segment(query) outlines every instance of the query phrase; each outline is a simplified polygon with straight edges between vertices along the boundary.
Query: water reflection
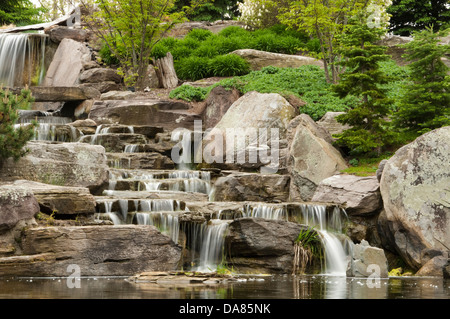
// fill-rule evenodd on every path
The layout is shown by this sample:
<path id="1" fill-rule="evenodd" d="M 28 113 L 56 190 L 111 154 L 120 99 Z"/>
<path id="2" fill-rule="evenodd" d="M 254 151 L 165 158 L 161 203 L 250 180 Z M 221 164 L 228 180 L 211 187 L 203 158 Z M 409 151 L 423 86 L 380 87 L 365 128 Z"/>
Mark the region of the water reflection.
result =
<path id="1" fill-rule="evenodd" d="M 82 278 L 80 284 L 80 288 L 68 288 L 67 278 L 46 278 L 0 279 L 0 299 L 97 299 L 256 299 L 260 298 L 265 299 L 450 299 L 450 280 L 444 280 L 437 278 L 421 278 L 409 277 L 382 279 L 377 282 L 373 282 L 366 278 L 350 278 L 338 276 L 331 276 L 252 276 L 242 277 L 238 281 L 225 284 L 217 284 L 201 285 L 197 284 L 185 285 L 179 285 L 147 283 L 135 283 L 129 282 L 123 278 L 114 277 Z"/>

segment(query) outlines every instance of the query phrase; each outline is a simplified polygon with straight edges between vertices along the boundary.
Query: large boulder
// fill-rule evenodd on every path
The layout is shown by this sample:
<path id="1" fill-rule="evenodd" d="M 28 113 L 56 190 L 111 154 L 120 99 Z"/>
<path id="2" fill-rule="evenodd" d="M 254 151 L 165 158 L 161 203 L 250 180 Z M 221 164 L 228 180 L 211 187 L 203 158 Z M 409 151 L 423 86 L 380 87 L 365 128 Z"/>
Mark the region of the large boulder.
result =
<path id="1" fill-rule="evenodd" d="M 310 201 L 318 185 L 325 179 L 337 174 L 348 166 L 340 153 L 332 144 L 332 139 L 328 132 L 319 126 L 306 114 L 301 114 L 294 119 L 289 123 L 288 132 L 289 150 L 287 166 L 291 176 L 291 181 L 290 194 L 291 200 Z"/>
<path id="2" fill-rule="evenodd" d="M 21 179 L 56 185 L 87 187 L 93 192 L 107 183 L 109 179 L 107 161 L 104 147 L 96 145 L 92 145 L 84 143 L 67 143 L 36 141 L 29 141 L 26 146 L 29 150 L 28 154 L 15 162 L 11 158 L 4 162 L 0 174 L 0 181 L 13 181 Z"/>
<path id="3" fill-rule="evenodd" d="M 75 41 L 82 42 L 86 41 L 88 34 L 86 31 L 87 30 L 71 28 L 62 26 L 55 26 L 45 30 L 45 33 L 49 35 L 51 41 L 55 42 L 56 43 L 60 43 L 62 40 L 67 38 Z"/>
<path id="4" fill-rule="evenodd" d="M 283 54 L 256 50 L 252 49 L 241 49 L 232 52 L 229 54 L 234 54 L 240 56 L 246 60 L 250 65 L 251 70 L 259 70 L 264 67 L 268 66 L 272 66 L 284 68 L 288 67 L 293 68 L 297 68 L 301 66 L 308 65 L 315 65 L 323 68 L 323 62 L 314 58 L 303 56 Z"/>
<path id="5" fill-rule="evenodd" d="M 24 230 L 22 239 L 23 255 L 19 256 L 0 258 L 0 276 L 41 276 L 45 277 L 58 276 L 70 276 L 78 266 L 80 276 L 127 276 L 146 271 L 163 271 L 176 270 L 181 256 L 181 248 L 175 244 L 168 236 L 162 234 L 153 226 L 123 225 L 119 226 L 78 226 L 56 227 L 37 227 Z"/>
<path id="6" fill-rule="evenodd" d="M 70 87 L 78 84 L 78 79 L 83 69 L 83 64 L 84 64 L 91 60 L 91 53 L 88 47 L 83 43 L 70 39 L 63 39 L 57 49 L 42 84 L 44 86 L 51 86 Z"/>
<path id="7" fill-rule="evenodd" d="M 273 174 L 236 173 L 223 177 L 219 177 L 214 184 L 214 193 L 213 197 L 215 201 L 250 201 L 273 202 L 283 202 L 288 200 L 289 194 L 289 176 L 285 175 Z"/>
<path id="8" fill-rule="evenodd" d="M 93 83 L 106 82 L 110 81 L 111 82 L 120 83 L 121 81 L 121 77 L 117 73 L 115 70 L 107 68 L 94 68 L 83 71 L 82 74 L 81 72 L 79 79 L 81 83 Z"/>
<path id="9" fill-rule="evenodd" d="M 92 215 L 96 212 L 95 208 L 96 204 L 94 196 L 90 193 L 88 188 L 82 187 L 74 187 L 54 185 L 46 184 L 32 181 L 22 180 L 18 180 L 11 184 L 12 187 L 21 187 L 33 193 L 39 204 L 40 211 L 48 214 L 67 215 L 76 215 L 81 214 L 88 215 Z"/>
<path id="10" fill-rule="evenodd" d="M 346 212 L 350 215 L 364 215 L 378 212 L 382 207 L 382 202 L 379 190 L 379 184 L 376 176 L 362 177 L 351 175 L 346 175 L 335 175 L 325 179 L 319 184 L 312 198 L 313 202 L 335 203 L 345 208 Z"/>
<path id="11" fill-rule="evenodd" d="M 207 163 L 221 168 L 248 169 L 253 169 L 261 168 L 261 172 L 277 172 L 280 165 L 280 158 L 277 153 L 283 144 L 279 142 L 286 138 L 286 130 L 289 122 L 296 114 L 296 110 L 280 95 L 276 93 L 261 93 L 254 91 L 245 94 L 233 103 L 214 128 L 207 133 L 203 140 L 203 154 L 196 153 L 196 161 L 200 163 L 200 159 Z"/>
<path id="12" fill-rule="evenodd" d="M 227 234 L 225 238 L 225 249 L 229 255 L 228 263 L 232 266 L 235 271 L 243 273 L 292 273 L 293 268 L 294 250 L 294 243 L 304 226 L 299 224 L 280 220 L 272 220 L 260 218 L 239 218 L 230 223 Z"/>
<path id="13" fill-rule="evenodd" d="M 385 212 L 379 222 L 385 245 L 392 247 L 412 268 L 417 269 L 426 264 L 431 258 L 427 252 L 434 251 L 441 251 L 444 256 L 450 247 L 450 188 L 450 125 L 424 134 L 411 143 L 400 148 L 385 164 L 380 183 L 380 189 L 384 205 Z"/>
<path id="14" fill-rule="evenodd" d="M 342 133 L 345 130 L 351 128 L 349 127 L 351 126 L 342 124 L 337 121 L 336 117 L 340 115 L 345 114 L 345 112 L 328 112 L 316 123 L 320 126 L 324 128 L 333 136 L 333 135 Z"/>

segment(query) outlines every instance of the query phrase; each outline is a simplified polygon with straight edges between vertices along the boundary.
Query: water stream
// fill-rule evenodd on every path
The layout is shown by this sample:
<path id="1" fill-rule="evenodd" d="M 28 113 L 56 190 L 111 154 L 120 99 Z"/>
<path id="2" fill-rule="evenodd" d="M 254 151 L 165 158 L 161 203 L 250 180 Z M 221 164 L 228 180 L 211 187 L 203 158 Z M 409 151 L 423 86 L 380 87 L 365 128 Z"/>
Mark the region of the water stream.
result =
<path id="1" fill-rule="evenodd" d="M 45 51 L 47 39 L 47 35 L 37 34 L 22 34 L 0 34 L 0 85 L 10 87 L 21 87 L 35 85 L 39 85 L 44 77 L 45 71 Z"/>

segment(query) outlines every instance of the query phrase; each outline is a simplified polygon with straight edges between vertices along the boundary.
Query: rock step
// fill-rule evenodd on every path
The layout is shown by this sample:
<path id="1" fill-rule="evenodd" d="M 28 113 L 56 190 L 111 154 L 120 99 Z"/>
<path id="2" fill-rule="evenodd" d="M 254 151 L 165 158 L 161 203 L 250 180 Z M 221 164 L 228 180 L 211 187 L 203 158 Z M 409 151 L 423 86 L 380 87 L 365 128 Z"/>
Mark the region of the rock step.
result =
<path id="1" fill-rule="evenodd" d="M 148 190 L 169 190 L 198 192 L 200 193 L 209 194 L 211 187 L 209 181 L 202 180 L 198 178 L 170 178 L 166 179 L 131 179 L 112 181 L 110 179 L 110 188 L 114 187 L 114 190 L 129 190 L 133 191 Z"/>
<path id="2" fill-rule="evenodd" d="M 111 124 L 113 123 L 125 125 L 153 125 L 160 126 L 170 131 L 179 127 L 183 127 L 193 129 L 194 120 L 201 119 L 199 115 L 188 112 L 189 104 L 177 101 L 155 100 L 117 100 L 95 101 L 89 114 L 89 118 L 98 123 Z"/>
<path id="3" fill-rule="evenodd" d="M 120 212 L 125 213 L 124 210 L 128 212 L 153 211 L 181 211 L 185 210 L 186 206 L 185 202 L 180 200 L 170 199 L 116 199 L 96 197 L 95 199 L 96 203 L 96 208 L 97 212 L 103 213 L 108 212 Z"/>
<path id="4" fill-rule="evenodd" d="M 97 133 L 131 133 L 144 135 L 150 139 L 154 139 L 158 133 L 164 133 L 164 128 L 160 126 L 152 125 L 131 125 L 109 124 L 101 124 L 96 129 Z"/>
<path id="5" fill-rule="evenodd" d="M 136 179 L 157 179 L 180 178 L 192 178 L 196 177 L 203 180 L 207 180 L 216 175 L 217 171 L 213 170 L 212 171 L 206 170 L 184 170 L 162 169 L 118 169 L 112 168 L 110 172 L 112 176 L 111 178 L 118 179 L 125 179 L 129 178 Z"/>
<path id="6" fill-rule="evenodd" d="M 131 170 L 140 169 L 175 169 L 175 164 L 169 157 L 157 152 L 145 153 L 134 153 L 112 152 L 106 153 L 108 166 L 115 169 L 133 169 Z"/>
<path id="7" fill-rule="evenodd" d="M 102 145 L 105 149 L 106 152 L 120 152 L 124 151 L 127 145 L 132 144 L 146 144 L 148 140 L 145 135 L 132 133 L 102 133 L 104 134 L 87 135 L 80 138 L 78 142 L 98 145 Z"/>
<path id="8" fill-rule="evenodd" d="M 104 190 L 102 196 L 96 196 L 96 200 L 99 199 L 107 200 L 122 199 L 127 199 L 131 200 L 140 199 L 172 199 L 182 201 L 186 201 L 188 200 L 196 202 L 204 202 L 208 201 L 208 195 L 200 193 L 191 192 L 173 191 L 120 191 Z"/>

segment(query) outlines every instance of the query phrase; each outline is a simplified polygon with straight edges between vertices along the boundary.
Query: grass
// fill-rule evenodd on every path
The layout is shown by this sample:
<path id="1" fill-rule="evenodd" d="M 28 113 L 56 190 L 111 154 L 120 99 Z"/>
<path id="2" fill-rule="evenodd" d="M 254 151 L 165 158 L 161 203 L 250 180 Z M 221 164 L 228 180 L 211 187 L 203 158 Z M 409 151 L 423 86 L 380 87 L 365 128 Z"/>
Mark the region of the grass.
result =
<path id="1" fill-rule="evenodd" d="M 370 176 L 375 176 L 378 168 L 381 161 L 385 159 L 389 159 L 392 155 L 391 153 L 387 153 L 378 157 L 372 158 L 352 158 L 349 162 L 349 168 L 345 169 L 346 170 L 341 170 L 341 173 L 359 176 L 363 177 Z"/>

